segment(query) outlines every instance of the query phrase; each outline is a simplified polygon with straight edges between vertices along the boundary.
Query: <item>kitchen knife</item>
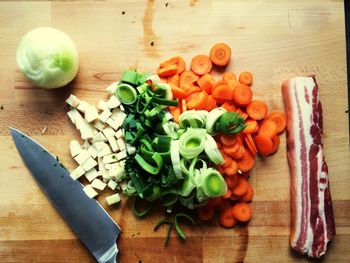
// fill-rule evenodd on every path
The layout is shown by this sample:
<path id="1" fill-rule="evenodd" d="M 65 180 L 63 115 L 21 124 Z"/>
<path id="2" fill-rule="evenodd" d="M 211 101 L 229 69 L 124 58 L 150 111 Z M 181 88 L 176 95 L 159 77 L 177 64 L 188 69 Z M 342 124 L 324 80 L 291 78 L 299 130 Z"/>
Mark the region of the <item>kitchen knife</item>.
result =
<path id="1" fill-rule="evenodd" d="M 116 241 L 120 232 L 120 228 L 96 200 L 88 197 L 83 190 L 83 185 L 78 181 L 73 180 L 70 176 L 70 172 L 64 167 L 58 159 L 43 147 L 32 139 L 18 130 L 11 128 L 10 131 L 16 146 L 24 162 L 37 182 L 56 208 L 84 243 L 99 263 L 116 263 L 118 250 Z"/>

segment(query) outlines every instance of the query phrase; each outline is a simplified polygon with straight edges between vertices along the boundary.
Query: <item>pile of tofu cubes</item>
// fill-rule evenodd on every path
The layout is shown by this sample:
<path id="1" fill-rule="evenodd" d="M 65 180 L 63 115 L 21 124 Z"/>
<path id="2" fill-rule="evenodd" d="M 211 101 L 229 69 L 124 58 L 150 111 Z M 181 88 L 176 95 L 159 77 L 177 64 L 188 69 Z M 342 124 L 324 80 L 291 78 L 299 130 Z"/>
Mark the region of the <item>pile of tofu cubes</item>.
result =
<path id="1" fill-rule="evenodd" d="M 90 183 L 84 187 L 84 192 L 91 198 L 95 198 L 98 194 L 97 190 L 103 191 L 107 186 L 113 190 L 126 188 L 127 183 L 123 181 L 125 158 L 130 154 L 134 154 L 136 150 L 133 146 L 126 144 L 124 138 L 124 132 L 122 125 L 126 117 L 123 106 L 114 94 L 119 83 L 115 82 L 106 89 L 110 96 L 108 101 L 99 101 L 97 109 L 95 106 L 72 95 L 66 101 L 71 109 L 67 114 L 72 122 L 80 133 L 81 139 L 85 142 L 81 145 L 77 140 L 70 141 L 70 151 L 78 166 L 71 172 L 71 176 L 75 181 L 84 175 Z M 107 203 L 110 205 L 120 201 L 120 195 L 117 193 L 106 198 Z"/>

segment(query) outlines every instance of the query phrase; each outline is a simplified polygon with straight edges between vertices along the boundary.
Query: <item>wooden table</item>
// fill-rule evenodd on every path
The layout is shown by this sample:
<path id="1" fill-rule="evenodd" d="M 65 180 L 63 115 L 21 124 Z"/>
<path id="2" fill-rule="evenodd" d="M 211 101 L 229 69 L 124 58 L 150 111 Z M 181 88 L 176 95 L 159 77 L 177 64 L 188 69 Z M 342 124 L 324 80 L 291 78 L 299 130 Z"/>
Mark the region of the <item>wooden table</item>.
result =
<path id="1" fill-rule="evenodd" d="M 323 262 L 350 262 L 350 166 L 346 80 L 346 67 L 343 2 L 334 0 L 302 1 L 226 1 L 222 0 L 160 1 L 125 1 L 54 1 L 50 2 L 0 1 L 0 80 L 1 86 L 0 105 L 0 262 L 95 262 L 92 256 L 48 201 L 23 164 L 9 135 L 9 127 L 15 127 L 27 133 L 58 156 L 69 169 L 75 166 L 68 152 L 68 144 L 71 139 L 78 138 L 78 133 L 68 120 L 66 113 L 68 109 L 64 101 L 71 92 L 93 104 L 107 96 L 103 89 L 110 83 L 118 79 L 125 68 L 154 71 L 160 61 L 173 55 L 181 54 L 189 61 L 195 54 L 206 53 L 215 42 L 225 42 L 232 46 L 233 54 L 230 70 L 237 72 L 248 70 L 254 73 L 254 97 L 264 99 L 272 110 L 283 109 L 280 87 L 282 81 L 292 76 L 315 74 L 318 80 L 324 109 L 325 134 L 324 138 L 325 152 L 329 167 L 337 234 Z M 189 237 L 185 244 L 173 233 L 168 248 L 163 248 L 164 229 L 153 233 L 153 227 L 163 214 L 157 212 L 143 220 L 136 220 L 130 212 L 130 203 L 124 198 L 121 207 L 106 209 L 121 226 L 123 231 L 118 242 L 121 262 L 282 262 L 307 261 L 305 257 L 298 256 L 290 250 L 288 242 L 290 220 L 289 185 L 290 181 L 283 134 L 279 152 L 266 160 L 258 158 L 250 179 L 256 190 L 253 206 L 254 216 L 249 225 L 228 229 L 221 228 L 215 221 L 195 228 L 185 227 Z M 15 50 L 21 36 L 30 30 L 40 26 L 52 26 L 63 30 L 75 40 L 80 53 L 80 69 L 77 78 L 66 88 L 48 91 L 35 88 L 23 78 L 15 62 Z M 41 135 L 44 126 L 48 130 Z M 102 195 L 102 205 L 106 206 Z"/>

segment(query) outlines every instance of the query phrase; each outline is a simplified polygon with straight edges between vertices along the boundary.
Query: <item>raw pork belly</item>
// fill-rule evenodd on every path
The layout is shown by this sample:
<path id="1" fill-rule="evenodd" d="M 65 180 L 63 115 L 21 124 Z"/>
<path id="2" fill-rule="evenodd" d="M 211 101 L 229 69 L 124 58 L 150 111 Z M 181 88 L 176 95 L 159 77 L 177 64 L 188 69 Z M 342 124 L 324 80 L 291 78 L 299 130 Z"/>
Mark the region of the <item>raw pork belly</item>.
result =
<path id="1" fill-rule="evenodd" d="M 327 244 L 335 235 L 335 226 L 333 214 L 332 203 L 328 179 L 328 171 L 323 152 L 323 119 L 321 103 L 319 99 L 318 88 L 316 81 L 314 77 L 296 77 L 282 83 L 282 92 L 288 120 L 287 129 L 287 153 L 291 175 L 291 224 L 290 243 L 292 248 L 300 253 L 307 254 L 311 257 L 319 258 L 326 253 Z"/>

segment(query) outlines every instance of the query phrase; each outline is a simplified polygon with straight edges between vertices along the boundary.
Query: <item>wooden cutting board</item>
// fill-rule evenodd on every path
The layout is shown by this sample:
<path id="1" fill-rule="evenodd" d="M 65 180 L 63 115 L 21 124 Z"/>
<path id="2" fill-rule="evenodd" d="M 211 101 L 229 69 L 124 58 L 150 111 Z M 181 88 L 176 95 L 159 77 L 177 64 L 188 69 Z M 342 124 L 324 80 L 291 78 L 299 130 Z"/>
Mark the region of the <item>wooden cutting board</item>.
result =
<path id="1" fill-rule="evenodd" d="M 226 1 L 222 0 L 162 1 L 124 1 L 47 1 L 43 2 L 11 1 L 0 1 L 0 106 L 0 262 L 94 262 L 93 258 L 46 198 L 24 166 L 9 135 L 9 127 L 15 127 L 27 133 L 59 157 L 70 170 L 75 166 L 68 152 L 68 142 L 79 137 L 74 127 L 69 123 L 66 113 L 68 109 L 64 102 L 67 96 L 72 93 L 91 103 L 106 98 L 105 87 L 120 77 L 125 68 L 154 71 L 160 61 L 174 55 L 183 55 L 188 63 L 193 55 L 207 53 L 215 42 L 226 42 L 233 48 L 233 57 L 229 69 L 237 73 L 247 69 L 254 73 L 254 96 L 267 102 L 271 110 L 283 110 L 280 86 L 283 80 L 298 75 L 316 74 L 320 89 L 320 94 L 324 109 L 324 137 L 325 153 L 329 168 L 337 235 L 323 262 L 350 262 L 350 167 L 344 21 L 343 1 L 320 0 L 316 1 Z M 98 198 L 110 214 L 120 225 L 123 231 L 118 241 L 121 262 L 286 262 L 307 261 L 307 259 L 292 252 L 288 243 L 290 219 L 289 185 L 290 181 L 285 148 L 285 135 L 281 135 L 281 147 L 276 155 L 265 159 L 258 158 L 250 180 L 257 191 L 253 202 L 254 216 L 248 225 L 224 230 L 215 221 L 192 228 L 184 226 L 189 239 L 184 243 L 173 233 L 167 248 L 162 248 L 166 229 L 153 232 L 154 225 L 163 215 L 160 211 L 142 220 L 135 219 L 130 212 L 130 202 L 125 197 L 119 207 L 106 207 L 103 195 Z M 77 78 L 66 88 L 48 91 L 35 88 L 23 78 L 15 63 L 15 50 L 21 36 L 30 30 L 40 26 L 53 26 L 66 32 L 76 41 L 80 56 L 80 69 Z"/>

